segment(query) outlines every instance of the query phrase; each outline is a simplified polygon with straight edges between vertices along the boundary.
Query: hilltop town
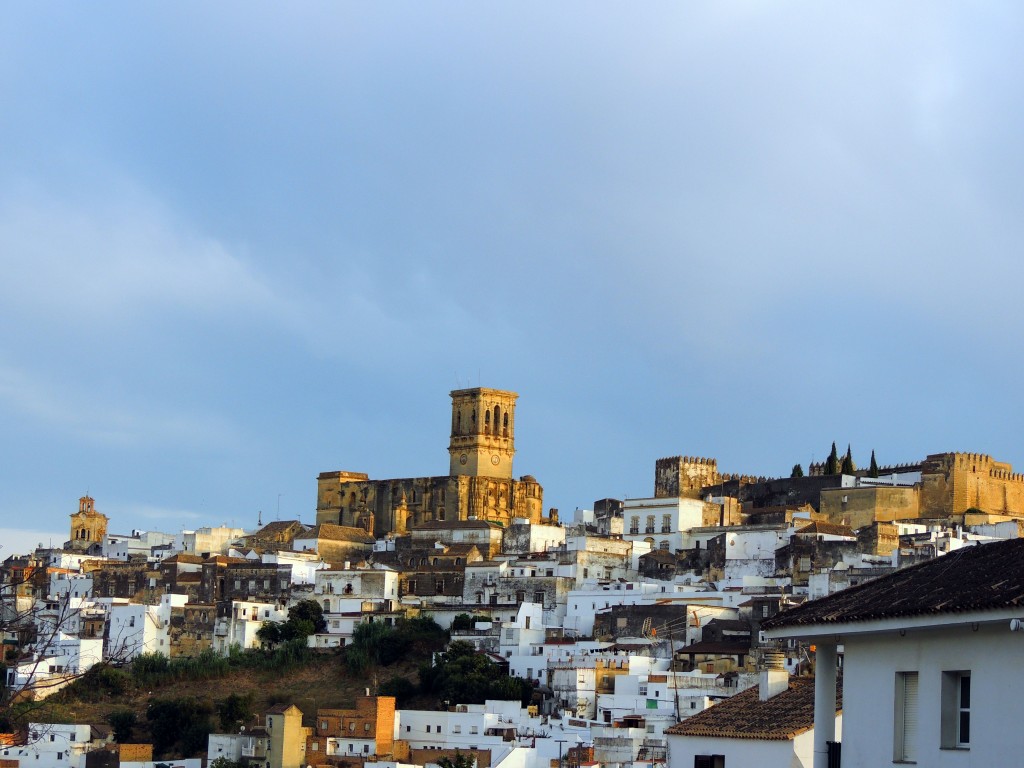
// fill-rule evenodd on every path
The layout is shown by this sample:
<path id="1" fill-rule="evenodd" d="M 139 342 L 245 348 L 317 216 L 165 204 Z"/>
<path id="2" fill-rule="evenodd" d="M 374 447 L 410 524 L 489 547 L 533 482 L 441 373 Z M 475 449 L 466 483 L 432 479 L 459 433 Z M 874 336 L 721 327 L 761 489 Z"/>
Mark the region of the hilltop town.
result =
<path id="1" fill-rule="evenodd" d="M 982 696 L 1012 665 L 1013 622 L 1024 618 L 1024 475 L 984 454 L 939 452 L 901 465 L 857 467 L 849 450 L 777 479 L 720 470 L 714 457 L 654 457 L 650 497 L 601 498 L 569 519 L 544 506 L 543 487 L 534 475 L 514 476 L 516 393 L 475 387 L 452 392 L 448 475 L 376 480 L 351 468 L 322 470 L 316 478 L 315 524 L 276 519 L 253 530 L 229 527 L 115 533 L 91 496 L 79 498 L 64 546 L 8 556 L 0 569 L 5 677 L 0 768 L 199 767 L 422 766 L 501 768 L 635 768 L 743 765 L 838 765 L 841 742 L 844 764 L 927 761 L 931 750 L 971 750 L 994 764 L 1020 746 L 1002 716 L 983 714 Z M 161 680 L 194 680 L 194 701 L 202 701 L 210 678 L 247 665 L 273 671 L 334 664 L 363 685 L 342 707 L 305 695 L 254 709 L 243 695 L 210 703 L 220 716 L 161 729 Z M 39 720 L 46 703 L 105 690 L 113 701 L 128 678 L 147 682 L 148 710 L 99 722 Z M 133 739 L 131 721 L 150 722 L 145 743 Z"/>

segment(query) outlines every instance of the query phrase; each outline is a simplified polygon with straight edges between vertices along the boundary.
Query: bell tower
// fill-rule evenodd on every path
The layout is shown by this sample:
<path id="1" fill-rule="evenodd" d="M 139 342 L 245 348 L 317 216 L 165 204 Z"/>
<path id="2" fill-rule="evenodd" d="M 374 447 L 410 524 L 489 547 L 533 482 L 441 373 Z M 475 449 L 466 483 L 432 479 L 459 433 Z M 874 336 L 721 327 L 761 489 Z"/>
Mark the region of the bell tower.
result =
<path id="1" fill-rule="evenodd" d="M 518 393 L 485 388 L 474 388 L 452 391 L 452 426 L 449 450 L 451 476 L 477 476 L 512 479 L 512 462 L 514 454 L 514 413 Z"/>

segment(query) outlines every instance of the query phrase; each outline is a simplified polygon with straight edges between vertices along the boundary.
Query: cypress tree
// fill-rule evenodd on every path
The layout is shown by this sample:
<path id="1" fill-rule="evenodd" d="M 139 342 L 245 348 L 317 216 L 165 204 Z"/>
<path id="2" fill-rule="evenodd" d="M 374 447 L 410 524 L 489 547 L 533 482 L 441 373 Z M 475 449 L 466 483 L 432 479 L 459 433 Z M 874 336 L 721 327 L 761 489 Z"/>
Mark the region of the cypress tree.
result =
<path id="1" fill-rule="evenodd" d="M 850 445 L 848 443 L 848 449 L 842 461 L 840 470 L 842 474 L 853 474 L 855 471 L 855 465 L 852 458 L 852 453 Z"/>
<path id="2" fill-rule="evenodd" d="M 833 475 L 839 473 L 840 466 L 835 442 L 833 441 L 830 453 L 826 462 L 824 470 L 824 475 Z"/>
<path id="3" fill-rule="evenodd" d="M 870 462 L 870 466 L 868 476 L 872 478 L 877 478 L 879 475 L 879 469 L 876 461 L 875 454 L 874 450 L 872 450 Z"/>
<path id="4" fill-rule="evenodd" d="M 791 474 L 791 478 L 795 478 L 804 477 L 804 473 L 801 464 L 798 463 L 793 466 Z"/>

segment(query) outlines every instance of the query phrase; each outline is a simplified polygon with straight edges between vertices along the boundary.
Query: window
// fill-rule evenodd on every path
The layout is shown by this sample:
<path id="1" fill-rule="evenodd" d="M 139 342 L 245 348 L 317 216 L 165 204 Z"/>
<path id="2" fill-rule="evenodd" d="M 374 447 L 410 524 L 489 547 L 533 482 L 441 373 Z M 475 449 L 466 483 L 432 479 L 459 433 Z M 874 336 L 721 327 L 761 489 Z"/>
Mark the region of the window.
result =
<path id="1" fill-rule="evenodd" d="M 662 532 L 666 533 L 671 531 L 671 515 L 664 515 L 662 522 Z"/>
<path id="2" fill-rule="evenodd" d="M 725 757 L 722 755 L 694 755 L 694 768 L 725 768 Z"/>
<path id="3" fill-rule="evenodd" d="M 949 749 L 968 749 L 970 744 L 970 729 L 971 677 L 969 671 L 952 671 L 942 673 L 941 692 L 941 747 Z"/>
<path id="4" fill-rule="evenodd" d="M 543 605 L 544 601 L 544 591 L 535 591 L 534 594 L 533 602 Z"/>
<path id="5" fill-rule="evenodd" d="M 478 726 L 474 725 L 470 725 L 470 733 L 473 734 L 477 734 L 478 732 Z"/>
<path id="6" fill-rule="evenodd" d="M 630 527 L 630 534 L 639 534 L 639 516 L 635 516 L 631 518 Z"/>
<path id="7" fill-rule="evenodd" d="M 646 517 L 646 522 L 645 533 L 655 533 L 655 517 L 652 515 Z"/>
<path id="8" fill-rule="evenodd" d="M 452 732 L 455 734 L 460 734 L 461 732 L 461 725 L 459 724 L 454 724 L 452 727 Z"/>
<path id="9" fill-rule="evenodd" d="M 910 762 L 915 761 L 918 711 L 918 672 L 896 672 L 894 710 L 894 761 Z"/>

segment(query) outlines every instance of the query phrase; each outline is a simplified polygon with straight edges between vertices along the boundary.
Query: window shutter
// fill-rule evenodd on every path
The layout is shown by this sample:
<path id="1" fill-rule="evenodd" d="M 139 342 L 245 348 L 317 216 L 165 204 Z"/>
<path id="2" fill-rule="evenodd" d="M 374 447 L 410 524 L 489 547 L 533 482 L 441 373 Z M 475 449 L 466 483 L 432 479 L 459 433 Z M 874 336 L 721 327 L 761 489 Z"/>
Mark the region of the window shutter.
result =
<path id="1" fill-rule="evenodd" d="M 907 672 L 902 675 L 903 683 L 902 760 L 914 760 L 916 756 L 916 745 L 918 721 L 918 672 Z"/>

